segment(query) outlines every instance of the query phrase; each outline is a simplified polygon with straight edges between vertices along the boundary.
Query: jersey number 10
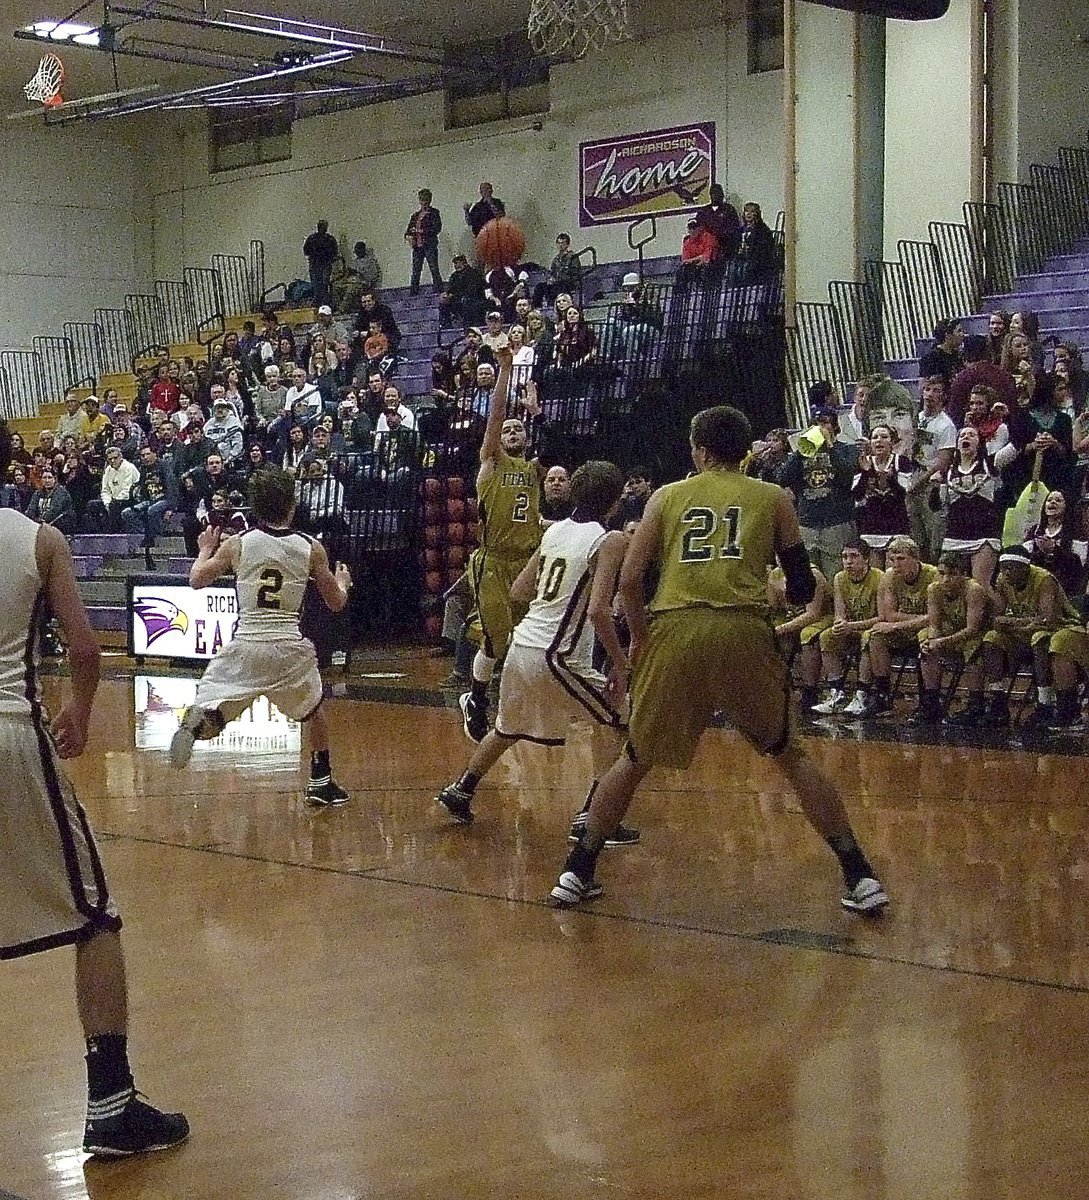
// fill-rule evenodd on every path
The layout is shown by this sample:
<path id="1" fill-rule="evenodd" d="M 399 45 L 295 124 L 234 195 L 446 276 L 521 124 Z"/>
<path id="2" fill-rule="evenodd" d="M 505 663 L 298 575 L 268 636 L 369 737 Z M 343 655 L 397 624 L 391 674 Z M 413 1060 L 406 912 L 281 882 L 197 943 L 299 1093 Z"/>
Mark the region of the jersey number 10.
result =
<path id="1" fill-rule="evenodd" d="M 680 557 L 682 563 L 708 562 L 716 557 L 715 545 L 708 544 L 715 535 L 719 522 L 717 514 L 711 509 L 703 507 L 691 507 L 683 513 L 682 522 L 687 528 L 683 536 Z M 741 512 L 740 506 L 731 506 L 722 514 L 723 535 L 721 548 L 716 556 L 723 559 L 741 559 L 743 550 L 738 540 Z"/>

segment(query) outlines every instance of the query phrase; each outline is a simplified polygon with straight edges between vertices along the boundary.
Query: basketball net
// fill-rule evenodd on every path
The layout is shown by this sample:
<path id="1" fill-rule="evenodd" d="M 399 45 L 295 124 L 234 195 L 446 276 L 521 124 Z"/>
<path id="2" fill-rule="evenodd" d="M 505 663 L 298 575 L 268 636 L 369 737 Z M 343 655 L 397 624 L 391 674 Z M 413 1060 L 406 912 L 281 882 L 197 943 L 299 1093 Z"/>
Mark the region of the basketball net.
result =
<path id="1" fill-rule="evenodd" d="M 544 56 L 581 58 L 590 50 L 602 50 L 609 45 L 629 38 L 627 0 L 531 0 L 527 32 L 534 51 Z"/>
<path id="2" fill-rule="evenodd" d="M 24 94 L 28 100 L 41 102 L 46 108 L 56 107 L 64 102 L 60 91 L 64 78 L 64 70 L 62 61 L 56 54 L 46 53 L 41 58 L 35 75 L 23 88 Z"/>

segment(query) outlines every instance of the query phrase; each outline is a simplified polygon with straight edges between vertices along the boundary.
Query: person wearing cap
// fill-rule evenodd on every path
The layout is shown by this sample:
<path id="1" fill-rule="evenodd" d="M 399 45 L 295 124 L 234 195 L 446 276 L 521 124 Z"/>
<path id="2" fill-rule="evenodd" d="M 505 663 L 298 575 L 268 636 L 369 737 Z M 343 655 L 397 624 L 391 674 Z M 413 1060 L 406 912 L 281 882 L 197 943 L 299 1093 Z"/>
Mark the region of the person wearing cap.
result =
<path id="1" fill-rule="evenodd" d="M 993 627 L 984 637 L 983 650 L 989 697 L 985 724 L 999 728 L 1009 727 L 1010 717 L 1006 677 L 1031 658 L 1037 693 L 1037 704 L 1028 722 L 1034 726 L 1045 727 L 1055 719 L 1055 693 L 1052 686 L 1050 654 L 1052 637 L 1061 630 L 1082 628 L 1082 622 L 1077 611 L 1053 575 L 1045 569 L 1032 564 L 1030 551 L 1021 544 L 1005 546 L 999 553 L 997 577 L 992 589 Z"/>
<path id="2" fill-rule="evenodd" d="M 338 340 L 345 340 L 347 336 L 347 330 L 344 324 L 335 320 L 332 307 L 328 304 L 323 304 L 317 308 L 317 319 L 308 331 L 308 337 L 311 343 L 316 335 L 323 335 L 327 347 L 332 345 Z"/>
<path id="3" fill-rule="evenodd" d="M 121 510 L 128 502 L 139 481 L 139 470 L 134 464 L 125 460 L 118 445 L 110 445 L 106 451 L 106 464 L 101 478 L 99 499 L 91 502 L 88 509 L 88 517 L 92 527 L 103 532 L 121 532 Z"/>
<path id="4" fill-rule="evenodd" d="M 494 357 L 500 349 L 506 349 L 509 345 L 509 339 L 503 327 L 503 321 L 501 312 L 493 309 L 486 314 L 486 327 L 482 337 L 482 344 L 488 348 Z"/>
<path id="5" fill-rule="evenodd" d="M 204 425 L 204 436 L 219 452 L 228 468 L 232 468 L 241 462 L 243 454 L 243 429 L 239 417 L 230 401 L 226 398 L 222 384 L 213 384 L 211 388 L 212 416 Z"/>
<path id="6" fill-rule="evenodd" d="M 56 439 L 60 444 L 67 435 L 75 437 L 78 445 L 84 435 L 84 424 L 83 411 L 79 397 L 73 388 L 66 392 L 64 400 L 66 411 L 59 419 L 55 433 Z"/>
<path id="7" fill-rule="evenodd" d="M 83 402 L 83 419 L 79 436 L 81 445 L 101 447 L 107 441 L 112 425 L 107 416 L 100 411 L 98 396 L 90 395 Z"/>
<path id="8" fill-rule="evenodd" d="M 142 429 L 132 418 L 127 402 L 116 401 L 113 411 L 113 443 L 121 446 L 124 457 L 130 461 L 136 462 L 139 450 L 146 440 Z"/>
<path id="9" fill-rule="evenodd" d="M 302 249 L 308 263 L 314 303 L 319 306 L 328 305 L 331 299 L 330 284 L 333 263 L 339 254 L 339 248 L 336 240 L 328 231 L 328 221 L 318 220 L 316 231 L 308 235 L 304 242 Z"/>
<path id="10" fill-rule="evenodd" d="M 439 298 L 440 326 L 445 329 L 459 323 L 463 329 L 482 322 L 486 313 L 485 282 L 483 274 L 477 267 L 470 265 L 465 254 L 459 253 L 453 256 L 451 272 L 444 285 L 444 289 Z"/>

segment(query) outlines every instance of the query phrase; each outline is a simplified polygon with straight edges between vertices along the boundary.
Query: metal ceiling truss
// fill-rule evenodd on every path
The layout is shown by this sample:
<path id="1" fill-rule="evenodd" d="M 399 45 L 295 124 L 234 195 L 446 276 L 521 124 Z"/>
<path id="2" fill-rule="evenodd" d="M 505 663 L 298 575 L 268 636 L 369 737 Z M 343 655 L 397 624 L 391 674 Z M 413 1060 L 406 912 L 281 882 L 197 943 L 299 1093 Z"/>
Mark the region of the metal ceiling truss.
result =
<path id="1" fill-rule="evenodd" d="M 450 74 L 477 76 L 481 65 L 451 63 L 441 50 L 394 41 L 377 35 L 265 14 L 225 9 L 220 17 L 209 16 L 205 2 L 199 11 L 164 0 L 151 0 L 140 6 L 103 0 L 103 21 L 92 29 L 98 42 L 52 37 L 48 29 L 20 29 L 15 37 L 48 43 L 52 48 L 67 47 L 235 74 L 228 81 L 151 96 L 120 91 L 45 112 L 45 123 L 52 126 L 159 110 L 175 111 L 198 108 L 259 108 L 292 102 L 296 117 L 373 103 L 441 89 Z M 149 36 L 122 36 L 126 31 L 147 23 L 159 23 L 284 43 L 299 52 L 286 57 L 282 51 L 258 56 L 241 49 L 203 49 Z M 376 73 L 351 70 L 350 64 L 367 59 L 432 67 L 430 72 L 392 81 Z M 274 86 L 283 80 L 314 84 L 313 88 L 287 92 Z M 71 22 L 95 2 L 89 0 L 57 26 Z"/>

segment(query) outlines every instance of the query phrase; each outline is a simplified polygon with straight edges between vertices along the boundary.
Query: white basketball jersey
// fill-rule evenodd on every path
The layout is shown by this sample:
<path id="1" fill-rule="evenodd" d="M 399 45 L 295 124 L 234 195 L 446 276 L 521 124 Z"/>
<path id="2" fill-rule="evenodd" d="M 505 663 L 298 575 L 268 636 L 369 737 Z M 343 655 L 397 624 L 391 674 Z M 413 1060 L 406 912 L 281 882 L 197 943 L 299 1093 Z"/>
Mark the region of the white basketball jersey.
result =
<path id="1" fill-rule="evenodd" d="M 39 695 L 37 679 L 34 629 L 38 599 L 43 590 L 36 559 L 36 542 L 39 525 L 14 509 L 2 508 L 0 512 L 0 542 L 4 555 L 4 568 L 0 575 L 0 713 L 26 715 L 32 712 L 32 701 L 37 702 Z"/>
<path id="2" fill-rule="evenodd" d="M 551 651 L 573 665 L 589 666 L 592 656 L 593 630 L 586 618 L 592 582 L 591 561 L 607 532 L 599 522 L 578 522 L 567 518 L 550 526 L 544 533 L 540 544 L 536 594 L 526 615 L 514 631 L 513 643 L 520 646 Z"/>
<path id="3" fill-rule="evenodd" d="M 241 534 L 236 582 L 240 614 L 234 637 L 252 640 L 295 640 L 300 638 L 299 618 L 309 577 L 312 542 L 310 538 L 296 531 L 253 528 Z"/>

